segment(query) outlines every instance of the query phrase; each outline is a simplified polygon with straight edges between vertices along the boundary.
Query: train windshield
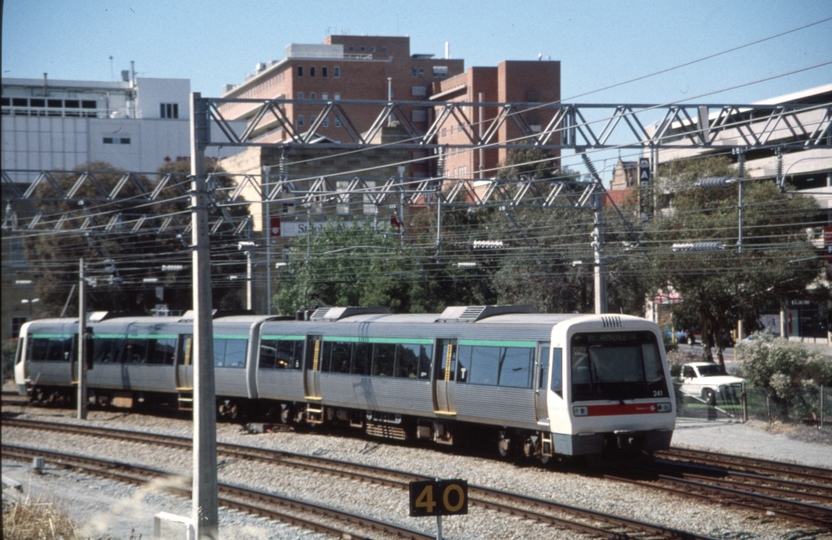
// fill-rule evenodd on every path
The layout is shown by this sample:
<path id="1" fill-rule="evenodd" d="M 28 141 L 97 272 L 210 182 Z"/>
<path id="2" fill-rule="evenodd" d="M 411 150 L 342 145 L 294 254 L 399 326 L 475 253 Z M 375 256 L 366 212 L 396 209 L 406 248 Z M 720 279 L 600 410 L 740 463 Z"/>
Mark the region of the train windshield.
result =
<path id="1" fill-rule="evenodd" d="M 660 351 L 654 334 L 646 331 L 636 332 L 584 333 L 573 335 L 571 343 L 571 357 L 572 401 L 595 400 L 618 400 L 648 398 L 661 398 L 669 396 Z"/>

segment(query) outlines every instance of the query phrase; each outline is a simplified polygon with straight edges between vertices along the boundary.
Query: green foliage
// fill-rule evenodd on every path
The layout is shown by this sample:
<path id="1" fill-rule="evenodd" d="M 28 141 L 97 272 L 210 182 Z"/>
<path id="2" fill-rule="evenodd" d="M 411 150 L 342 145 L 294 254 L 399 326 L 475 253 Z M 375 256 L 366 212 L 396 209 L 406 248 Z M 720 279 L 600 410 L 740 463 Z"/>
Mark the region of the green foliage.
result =
<path id="1" fill-rule="evenodd" d="M 146 312 L 159 302 L 154 285 L 143 284 L 143 278 L 160 278 L 162 263 L 190 263 L 190 238 L 177 237 L 174 233 L 132 232 L 133 225 L 140 219 L 156 220 L 159 225 L 163 216 L 184 227 L 191 222 L 190 198 L 183 196 L 189 189 L 189 161 L 170 162 L 158 170 L 160 175 L 171 173 L 175 175 L 161 192 L 156 203 L 148 204 L 136 184 L 147 185 L 151 183 L 147 178 L 135 175 L 122 186 L 113 200 L 107 200 L 126 173 L 110 164 L 98 162 L 80 165 L 75 172 L 54 177 L 55 184 L 67 193 L 87 171 L 92 174 L 75 193 L 73 201 L 66 201 L 52 183 L 43 182 L 36 190 L 33 196 L 41 199 L 38 209 L 43 212 L 42 224 L 24 239 L 26 256 L 32 268 L 40 300 L 39 311 L 50 316 L 59 316 L 73 284 L 78 282 L 78 261 L 83 256 L 88 269 L 87 276 L 96 278 L 96 286 L 89 289 L 89 310 Z M 214 308 L 232 309 L 241 307 L 239 288 L 219 275 L 220 267 L 214 263 L 211 270 L 216 276 L 212 290 Z M 173 309 L 189 309 L 192 304 L 190 286 L 170 274 L 158 284 L 165 287 L 164 301 Z M 230 262 L 221 267 L 223 274 L 244 271 L 244 264 L 235 246 L 222 250 L 212 250 L 212 263 Z M 71 213 L 69 228 L 78 229 L 87 220 L 88 234 L 63 234 L 54 231 L 54 220 L 63 212 Z M 245 206 L 211 210 L 212 219 L 220 214 L 239 215 L 247 213 Z M 230 187 L 233 182 L 229 177 L 219 174 L 211 180 L 216 188 Z M 69 298 L 68 313 L 77 313 L 77 294 Z M 103 262 L 108 259 L 114 260 L 115 273 L 106 272 Z M 212 246 L 224 246 L 220 236 L 212 235 Z M 220 172 L 213 163 L 208 163 L 208 172 Z M 79 206 L 75 199 L 83 199 L 86 204 Z M 171 231 L 177 228 L 169 225 L 166 230 Z"/>
<path id="2" fill-rule="evenodd" d="M 736 349 L 743 375 L 751 385 L 764 389 L 775 407 L 775 414 L 784 418 L 791 408 L 805 413 L 812 410 L 809 390 L 818 386 L 827 386 L 832 384 L 832 359 L 810 350 L 801 344 L 759 333 L 752 342 L 739 344 Z"/>
<path id="3" fill-rule="evenodd" d="M 413 283 L 419 279 L 420 273 L 412 258 L 402 254 L 397 235 L 389 228 L 376 232 L 369 223 L 350 227 L 340 224 L 327 225 L 309 239 L 307 252 L 307 237 L 296 237 L 290 252 L 290 264 L 280 277 L 279 291 L 274 298 L 275 303 L 283 314 L 291 314 L 301 308 L 333 305 L 342 306 L 380 306 L 387 307 L 396 312 L 407 311 Z"/>
<path id="4" fill-rule="evenodd" d="M 810 197 L 782 195 L 772 182 L 743 182 L 743 244 L 741 252 L 734 247 L 738 236 L 737 185 L 716 189 L 703 189 L 693 185 L 697 179 L 718 176 L 734 176 L 728 158 L 710 158 L 668 164 L 661 169 L 656 192 L 672 193 L 672 211 L 658 213 L 645 229 L 645 241 L 666 247 L 654 253 L 651 275 L 653 288 L 673 289 L 680 294 L 682 301 L 674 310 L 687 328 L 695 319 L 706 343 L 723 348 L 730 345 L 730 330 L 737 319 L 754 320 L 772 305 L 804 293 L 806 286 L 818 277 L 823 265 L 805 234 L 805 218 L 817 212 L 817 204 Z M 673 252 L 669 247 L 675 243 L 690 243 L 707 241 L 722 242 L 726 249 L 714 252 Z"/>

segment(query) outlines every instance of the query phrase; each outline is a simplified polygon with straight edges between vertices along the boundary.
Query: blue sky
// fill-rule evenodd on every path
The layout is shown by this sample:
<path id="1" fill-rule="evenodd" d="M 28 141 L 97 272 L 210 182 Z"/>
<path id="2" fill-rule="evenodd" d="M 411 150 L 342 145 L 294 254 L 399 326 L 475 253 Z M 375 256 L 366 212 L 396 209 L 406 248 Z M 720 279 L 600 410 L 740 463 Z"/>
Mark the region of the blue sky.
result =
<path id="1" fill-rule="evenodd" d="M 466 67 L 498 64 L 502 60 L 536 59 L 539 54 L 562 62 L 562 99 L 568 103 L 662 103 L 685 100 L 701 103 L 746 103 L 832 82 L 832 20 L 687 67 L 601 92 L 602 88 L 661 71 L 825 19 L 832 18 L 832 0 L 609 1 L 575 0 L 570 2 L 535 0 L 509 2 L 492 0 L 355 1 L 347 0 L 268 1 L 214 0 L 175 2 L 156 0 L 4 0 L 2 31 L 2 76 L 41 78 L 46 71 L 51 79 L 112 80 L 133 61 L 140 76 L 190 78 L 193 90 L 215 98 L 224 83 L 240 83 L 258 62 L 282 59 L 287 43 L 320 43 L 327 34 L 410 35 L 412 52 L 444 54 L 445 41 L 450 42 L 451 57 L 464 59 Z M 823 63 L 821 67 L 765 82 L 754 82 Z M 739 85 L 748 85 L 726 92 L 712 93 Z"/>

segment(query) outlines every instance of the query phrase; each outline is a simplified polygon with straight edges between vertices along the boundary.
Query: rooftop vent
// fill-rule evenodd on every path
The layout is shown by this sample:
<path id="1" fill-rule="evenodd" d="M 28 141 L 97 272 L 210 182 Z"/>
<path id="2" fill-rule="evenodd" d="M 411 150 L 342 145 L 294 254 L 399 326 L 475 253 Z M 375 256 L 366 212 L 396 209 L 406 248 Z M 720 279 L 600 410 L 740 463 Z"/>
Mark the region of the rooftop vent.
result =
<path id="1" fill-rule="evenodd" d="M 452 306 L 445 309 L 438 319 L 439 322 L 475 322 L 493 316 L 507 314 L 537 313 L 535 306 L 493 305 L 485 305 L 483 306 Z"/>
<path id="2" fill-rule="evenodd" d="M 390 309 L 383 307 L 323 307 L 316 310 L 311 316 L 309 320 L 316 321 L 336 321 L 350 316 L 374 314 L 387 315 L 391 314 Z"/>
<path id="3" fill-rule="evenodd" d="M 602 318 L 603 328 L 623 328 L 622 322 L 620 316 L 603 316 Z"/>

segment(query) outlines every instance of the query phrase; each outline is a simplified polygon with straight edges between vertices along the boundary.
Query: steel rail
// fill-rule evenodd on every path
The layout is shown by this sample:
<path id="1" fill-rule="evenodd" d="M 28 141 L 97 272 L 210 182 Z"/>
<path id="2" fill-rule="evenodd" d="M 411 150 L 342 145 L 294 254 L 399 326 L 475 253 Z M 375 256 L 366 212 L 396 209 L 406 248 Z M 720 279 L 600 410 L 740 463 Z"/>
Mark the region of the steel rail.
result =
<path id="1" fill-rule="evenodd" d="M 711 538 L 697 534 L 605 513 L 476 485 L 469 484 L 469 504 L 559 527 L 607 538 L 620 538 L 646 534 L 659 538 L 669 538 L 690 540 Z M 309 455 L 223 443 L 217 443 L 218 453 L 226 456 L 297 468 L 319 474 L 331 475 L 402 490 L 409 489 L 409 481 L 430 479 L 431 477 L 407 472 Z M 3 426 L 48 430 L 59 429 L 65 432 L 88 436 L 109 437 L 142 444 L 158 444 L 181 449 L 190 449 L 191 440 L 187 438 L 116 429 L 91 427 L 60 423 L 11 419 L 3 419 Z M 551 514 L 566 514 L 585 521 L 577 521 Z"/>
<path id="2" fill-rule="evenodd" d="M 417 540 L 432 540 L 434 536 L 411 529 L 331 507 L 229 484 L 219 484 L 219 504 L 228 508 L 239 510 L 341 538 L 352 538 L 357 533 L 340 525 L 336 527 L 269 508 L 267 506 L 287 507 L 295 511 L 309 513 L 339 522 L 345 522 L 393 537 Z M 2 452 L 4 458 L 26 459 L 37 456 L 43 457 L 59 466 L 78 469 L 88 474 L 141 486 L 151 479 L 173 476 L 165 471 L 123 463 L 31 448 L 3 445 Z M 176 494 L 190 497 L 190 490 L 184 488 L 167 488 Z"/>

